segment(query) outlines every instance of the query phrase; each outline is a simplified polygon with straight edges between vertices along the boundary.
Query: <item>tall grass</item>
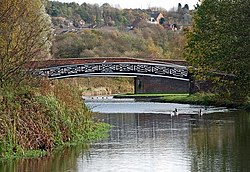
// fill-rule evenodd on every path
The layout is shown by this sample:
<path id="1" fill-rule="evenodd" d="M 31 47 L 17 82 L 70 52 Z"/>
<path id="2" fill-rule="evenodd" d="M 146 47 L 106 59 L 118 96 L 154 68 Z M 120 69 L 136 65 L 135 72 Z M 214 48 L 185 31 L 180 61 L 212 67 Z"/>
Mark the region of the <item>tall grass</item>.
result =
<path id="1" fill-rule="evenodd" d="M 24 155 L 27 150 L 39 150 L 47 152 L 52 151 L 55 147 L 69 143 L 85 142 L 102 137 L 107 130 L 107 125 L 96 123 L 92 120 L 92 114 L 83 103 L 81 99 L 81 93 L 76 89 L 67 84 L 65 81 L 50 81 L 44 80 L 40 82 L 39 87 L 32 87 L 26 86 L 18 89 L 18 91 L 9 91 L 1 92 L 2 100 L 1 98 L 0 135 L 0 158 L 14 157 L 17 156 Z"/>

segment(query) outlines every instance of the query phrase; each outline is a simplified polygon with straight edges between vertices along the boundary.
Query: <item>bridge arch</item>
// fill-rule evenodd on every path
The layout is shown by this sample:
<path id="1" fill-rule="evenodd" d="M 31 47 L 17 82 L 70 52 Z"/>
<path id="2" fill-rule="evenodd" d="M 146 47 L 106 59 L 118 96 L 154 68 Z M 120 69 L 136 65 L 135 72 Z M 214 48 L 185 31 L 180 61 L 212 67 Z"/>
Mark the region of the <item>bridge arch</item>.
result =
<path id="1" fill-rule="evenodd" d="M 118 76 L 135 77 L 135 90 L 141 93 L 146 92 L 150 92 L 150 90 L 142 90 L 141 85 L 147 85 L 147 83 L 150 83 L 152 88 L 154 87 L 154 82 L 159 84 L 156 86 L 162 88 L 168 86 L 167 82 L 168 83 L 173 83 L 169 80 L 176 80 L 171 87 L 172 91 L 174 87 L 180 87 L 183 83 L 187 88 L 189 84 L 189 75 L 188 70 L 186 66 L 169 63 L 160 62 L 156 61 L 149 61 L 136 59 L 126 58 L 97 58 L 95 59 L 76 59 L 56 60 L 52 60 L 40 62 L 35 62 L 32 64 L 35 68 L 34 73 L 37 76 L 42 76 L 47 77 L 51 79 L 55 79 L 77 77 L 102 76 Z M 176 83 L 182 83 L 177 85 Z M 185 89 L 188 90 L 189 88 Z"/>

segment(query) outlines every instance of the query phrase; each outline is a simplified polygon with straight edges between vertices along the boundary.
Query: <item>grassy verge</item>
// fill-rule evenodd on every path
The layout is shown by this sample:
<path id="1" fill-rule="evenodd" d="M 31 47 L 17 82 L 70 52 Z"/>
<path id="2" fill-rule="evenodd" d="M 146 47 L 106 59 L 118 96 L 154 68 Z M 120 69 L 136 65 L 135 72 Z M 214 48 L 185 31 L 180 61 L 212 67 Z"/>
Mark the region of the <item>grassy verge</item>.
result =
<path id="1" fill-rule="evenodd" d="M 138 94 L 129 93 L 125 94 L 115 95 L 114 98 L 145 98 L 149 100 L 150 101 L 161 102 L 176 103 L 193 104 L 204 105 L 223 106 L 235 108 L 240 108 L 245 110 L 250 111 L 250 99 L 246 102 L 241 104 L 220 98 L 214 94 L 206 93 L 198 93 L 190 95 L 191 94 L 183 93 L 172 93 L 154 94 L 156 93 L 150 94 Z"/>
<path id="2" fill-rule="evenodd" d="M 51 152 L 58 147 L 71 144 L 84 143 L 103 138 L 108 130 L 109 126 L 106 124 L 94 122 L 92 118 L 92 114 L 83 103 L 81 97 L 81 92 L 70 85 L 66 81 L 60 80 L 54 81 L 44 81 L 40 82 L 40 86 L 32 87 L 28 85 L 13 89 L 7 90 L 1 92 L 1 104 L 0 109 L 1 113 L 0 120 L 0 159 L 10 159 L 20 157 L 36 157 L 43 156 Z"/>
<path id="3" fill-rule="evenodd" d="M 180 103 L 197 104 L 201 104 L 208 105 L 215 104 L 217 101 L 215 96 L 211 94 L 194 94 L 190 95 L 189 94 L 185 95 L 167 95 L 161 98 L 161 100 L 168 102 L 176 102 Z"/>
<path id="4" fill-rule="evenodd" d="M 160 101 L 166 102 L 179 103 L 193 104 L 208 105 L 219 106 L 223 106 L 235 108 L 239 108 L 247 110 L 250 110 L 250 101 L 249 101 L 245 103 L 241 103 L 241 104 L 224 99 L 219 98 L 219 97 L 214 94 L 202 93 L 195 93 L 197 94 L 187 95 L 165 95 L 165 96 L 160 98 Z"/>

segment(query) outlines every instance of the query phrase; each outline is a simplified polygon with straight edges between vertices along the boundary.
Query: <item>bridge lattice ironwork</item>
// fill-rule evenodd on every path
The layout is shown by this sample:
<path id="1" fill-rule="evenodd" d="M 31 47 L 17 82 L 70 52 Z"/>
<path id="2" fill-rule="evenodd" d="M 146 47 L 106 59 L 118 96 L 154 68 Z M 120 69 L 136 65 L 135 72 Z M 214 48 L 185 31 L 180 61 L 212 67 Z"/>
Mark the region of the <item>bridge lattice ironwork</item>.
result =
<path id="1" fill-rule="evenodd" d="M 142 63 L 132 62 L 134 63 L 126 62 L 110 62 L 106 63 L 90 63 L 82 64 L 66 65 L 56 66 L 38 69 L 35 70 L 35 74 L 39 76 L 44 76 L 50 78 L 66 78 L 80 76 L 106 75 L 119 76 L 145 76 L 160 77 L 164 77 L 182 80 L 189 80 L 189 76 L 188 72 L 187 67 L 178 65 L 163 64 L 151 63 Z"/>

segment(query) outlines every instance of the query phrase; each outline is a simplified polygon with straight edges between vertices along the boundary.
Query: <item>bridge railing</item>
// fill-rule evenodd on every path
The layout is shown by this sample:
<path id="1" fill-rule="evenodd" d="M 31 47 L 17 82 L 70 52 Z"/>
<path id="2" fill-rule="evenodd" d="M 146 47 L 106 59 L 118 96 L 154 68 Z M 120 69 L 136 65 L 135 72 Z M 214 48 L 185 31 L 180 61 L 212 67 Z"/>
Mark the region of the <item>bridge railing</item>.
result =
<path id="1" fill-rule="evenodd" d="M 145 76 L 160 77 L 164 77 L 182 80 L 189 80 L 189 76 L 187 67 L 173 64 L 165 64 L 153 62 L 114 62 L 108 62 L 104 60 L 103 62 L 99 63 L 95 63 L 73 64 L 68 64 L 62 65 L 62 63 L 56 64 L 58 65 L 53 64 L 52 66 L 48 66 L 43 68 L 39 68 L 35 70 L 35 74 L 39 76 L 45 76 L 51 78 L 64 78 L 68 77 L 87 76 L 104 76 L 108 75 L 117 76 Z"/>

